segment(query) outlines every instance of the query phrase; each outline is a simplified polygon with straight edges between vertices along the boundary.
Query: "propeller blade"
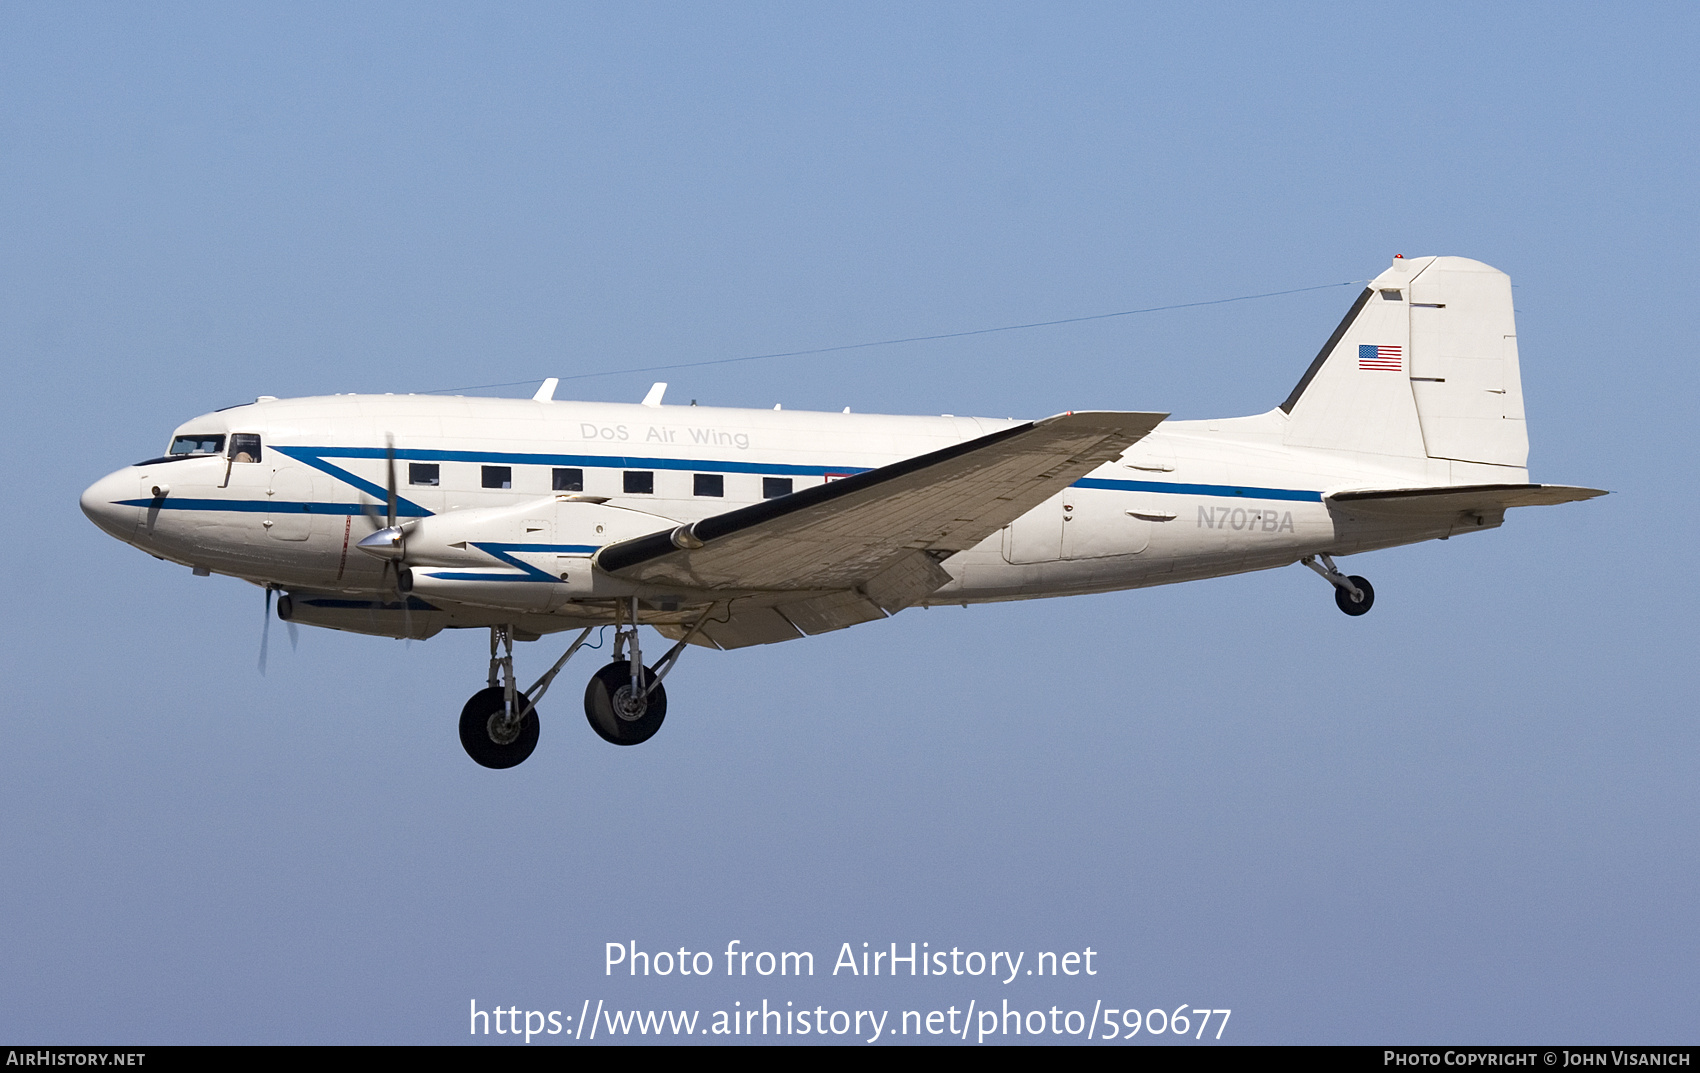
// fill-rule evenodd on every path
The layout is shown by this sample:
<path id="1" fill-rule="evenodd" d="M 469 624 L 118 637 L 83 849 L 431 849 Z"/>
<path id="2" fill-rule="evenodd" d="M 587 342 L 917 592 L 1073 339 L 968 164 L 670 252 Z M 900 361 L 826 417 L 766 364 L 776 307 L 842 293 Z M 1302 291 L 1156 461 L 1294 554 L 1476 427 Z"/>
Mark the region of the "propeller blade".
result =
<path id="1" fill-rule="evenodd" d="M 387 498 L 386 507 L 386 529 L 396 531 L 395 558 L 385 558 L 382 583 L 391 591 L 402 606 L 404 621 L 404 634 L 411 640 L 410 594 L 402 590 L 401 567 L 400 559 L 405 555 L 405 531 L 398 528 L 398 480 L 396 466 L 396 456 L 393 434 L 386 433 Z"/>
<path id="2" fill-rule="evenodd" d="M 401 583 L 401 565 L 398 561 L 386 558 L 383 563 L 380 581 L 380 590 L 387 600 L 392 597 L 398 602 L 403 613 L 404 624 L 403 635 L 410 646 L 411 640 L 411 593 L 403 591 Z"/>
<path id="3" fill-rule="evenodd" d="M 396 526 L 398 511 L 398 499 L 395 449 L 393 436 L 386 433 L 387 487 L 387 527 Z"/>
<path id="4" fill-rule="evenodd" d="M 387 598 L 392 598 L 398 600 L 405 600 L 408 595 L 401 590 L 401 574 L 402 566 L 398 561 L 391 559 L 386 559 L 383 565 L 380 583 Z"/>
<path id="5" fill-rule="evenodd" d="M 292 654 L 298 650 L 299 629 L 293 619 L 286 622 L 286 630 L 289 640 L 291 650 Z"/>
<path id="6" fill-rule="evenodd" d="M 264 613 L 261 644 L 258 659 L 258 670 L 264 677 L 267 667 L 267 655 L 269 636 L 269 626 L 272 614 L 273 589 L 268 586 L 265 590 Z"/>

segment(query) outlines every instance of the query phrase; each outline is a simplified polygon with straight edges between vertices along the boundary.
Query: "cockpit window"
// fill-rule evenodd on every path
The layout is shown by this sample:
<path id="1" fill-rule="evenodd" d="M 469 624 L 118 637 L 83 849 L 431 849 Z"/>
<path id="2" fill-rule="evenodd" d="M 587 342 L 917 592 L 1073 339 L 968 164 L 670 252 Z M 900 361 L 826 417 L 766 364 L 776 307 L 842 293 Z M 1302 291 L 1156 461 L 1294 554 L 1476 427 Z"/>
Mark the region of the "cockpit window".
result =
<path id="1" fill-rule="evenodd" d="M 231 435 L 230 457 L 233 462 L 240 463 L 258 463 L 261 459 L 261 437 L 257 434 L 247 434 L 237 433 Z"/>
<path id="2" fill-rule="evenodd" d="M 216 455 L 222 452 L 225 441 L 224 435 L 184 435 L 175 437 L 169 451 L 169 456 Z"/>

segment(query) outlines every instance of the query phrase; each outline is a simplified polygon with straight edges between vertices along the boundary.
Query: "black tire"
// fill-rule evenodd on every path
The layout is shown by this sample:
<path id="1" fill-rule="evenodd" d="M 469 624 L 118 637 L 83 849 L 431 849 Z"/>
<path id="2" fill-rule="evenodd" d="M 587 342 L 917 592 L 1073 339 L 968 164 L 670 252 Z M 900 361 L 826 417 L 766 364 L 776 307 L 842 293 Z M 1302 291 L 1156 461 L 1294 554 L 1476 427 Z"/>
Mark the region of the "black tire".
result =
<path id="1" fill-rule="evenodd" d="M 586 689 L 584 707 L 589 725 L 602 739 L 612 744 L 624 746 L 636 745 L 646 741 L 658 731 L 665 717 L 667 704 L 664 686 L 657 681 L 648 696 L 642 713 L 634 718 L 623 717 L 617 712 L 616 703 L 623 690 L 629 696 L 631 672 L 629 661 L 621 660 L 606 665 L 591 678 Z"/>
<path id="2" fill-rule="evenodd" d="M 1335 587 L 1335 599 L 1340 610 L 1350 616 L 1360 616 L 1366 614 L 1372 607 L 1374 600 L 1374 590 L 1370 583 L 1362 576 L 1350 575 L 1349 580 L 1362 591 L 1362 601 L 1354 601 L 1350 593 L 1341 588 Z"/>
<path id="3" fill-rule="evenodd" d="M 524 711 L 518 736 L 509 743 L 501 743 L 491 738 L 490 723 L 503 713 L 506 704 L 504 687 L 497 686 L 484 689 L 473 695 L 462 709 L 459 726 L 461 743 L 469 756 L 481 766 L 496 769 L 511 768 L 521 763 L 531 755 L 539 739 L 540 726 L 536 711 L 525 699 L 523 694 L 516 693 L 516 701 Z"/>

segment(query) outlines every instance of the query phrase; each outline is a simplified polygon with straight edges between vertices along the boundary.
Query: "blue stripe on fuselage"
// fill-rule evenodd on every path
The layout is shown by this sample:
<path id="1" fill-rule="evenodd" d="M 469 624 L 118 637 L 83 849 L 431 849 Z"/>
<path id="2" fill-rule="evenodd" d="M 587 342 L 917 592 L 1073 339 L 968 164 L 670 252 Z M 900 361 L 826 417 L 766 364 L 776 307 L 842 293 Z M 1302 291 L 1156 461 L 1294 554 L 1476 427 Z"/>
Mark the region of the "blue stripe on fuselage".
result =
<path id="1" fill-rule="evenodd" d="M 512 553 L 520 552 L 588 555 L 597 551 L 599 546 L 587 545 L 511 544 L 491 542 L 472 542 L 472 546 L 521 571 L 521 575 L 430 570 L 425 571 L 430 577 L 445 580 L 510 582 L 538 582 L 553 583 L 557 580 L 555 576 L 515 558 Z"/>
<path id="2" fill-rule="evenodd" d="M 335 453 L 337 449 L 290 447 L 274 447 L 277 451 L 326 473 L 336 479 L 347 483 L 387 505 L 388 490 L 347 471 L 324 461 L 324 457 Z M 430 516 L 433 512 L 398 495 L 397 500 L 397 515 L 403 517 L 419 517 Z M 336 454 L 335 457 L 373 457 L 367 454 Z M 375 457 L 388 458 L 388 451 L 377 451 Z M 400 458 L 402 452 L 397 452 L 395 457 Z"/>
<path id="3" fill-rule="evenodd" d="M 643 468 L 703 472 L 805 476 L 849 475 L 868 471 L 869 467 L 837 466 L 810 466 L 695 459 L 676 459 L 612 456 L 397 449 L 396 460 L 562 466 L 613 469 Z M 1072 486 L 1078 488 L 1285 501 L 1322 502 L 1321 491 L 1226 485 L 1082 478 Z M 269 501 L 167 498 L 161 501 L 142 499 L 120 501 L 120 505 L 185 510 L 341 514 L 371 513 L 374 507 L 342 503 L 277 503 Z M 384 503 L 388 491 L 339 467 L 326 463 L 324 458 L 386 459 L 386 450 L 372 448 L 275 447 L 281 453 L 309 465 Z M 434 512 L 398 496 L 398 517 L 426 517 Z"/>
<path id="4" fill-rule="evenodd" d="M 517 465 L 543 465 L 564 467 L 645 469 L 803 476 L 850 475 L 867 471 L 868 467 L 844 467 L 599 455 L 581 455 L 406 449 L 397 449 L 394 456 L 400 461 L 487 463 Z M 314 459 L 335 458 L 386 459 L 387 451 L 374 448 L 325 448 L 279 447 L 279 451 L 306 463 Z M 316 466 L 328 472 L 336 467 Z"/>
<path id="5" fill-rule="evenodd" d="M 361 514 L 371 512 L 374 508 L 358 504 L 318 502 L 282 502 L 267 500 L 235 500 L 169 497 L 162 499 L 136 499 L 116 501 L 115 505 L 181 510 L 290 514 L 294 513 L 336 515 Z"/>
<path id="6" fill-rule="evenodd" d="M 1075 482 L 1074 487 L 1126 491 L 1159 492 L 1171 494 L 1229 497 L 1240 497 L 1250 499 L 1321 502 L 1323 494 L 1319 491 L 1167 482 L 1114 480 L 1091 478 L 1083 478 Z"/>

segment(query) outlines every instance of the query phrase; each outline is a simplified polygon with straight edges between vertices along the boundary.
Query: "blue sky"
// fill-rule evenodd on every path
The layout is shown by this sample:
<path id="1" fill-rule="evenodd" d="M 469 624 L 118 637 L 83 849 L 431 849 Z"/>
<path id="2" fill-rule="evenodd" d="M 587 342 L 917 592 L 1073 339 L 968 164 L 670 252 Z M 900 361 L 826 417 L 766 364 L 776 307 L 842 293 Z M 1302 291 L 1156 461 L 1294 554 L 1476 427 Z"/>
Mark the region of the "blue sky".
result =
<path id="1" fill-rule="evenodd" d="M 1692 1042 L 1700 958 L 1692 548 L 1696 309 L 1681 280 L 1696 241 L 1692 7 L 947 5 L 53 6 L 0 11 L 0 346 L 13 503 L 0 650 L 9 696 L 0 725 L 0 1037 L 36 1042 L 464 1042 L 468 1002 L 574 1012 L 582 1001 L 709 1010 L 767 1000 L 897 1010 L 993 1004 L 1231 1008 L 1235 1042 Z M 536 756 L 509 773 L 476 769 L 458 749 L 453 718 L 483 675 L 481 636 L 406 644 L 308 629 L 293 654 L 275 629 L 268 676 L 256 672 L 262 594 L 231 578 L 198 579 L 105 537 L 75 506 L 95 477 L 157 451 L 180 420 L 258 395 L 427 390 L 568 376 L 560 396 L 636 401 L 657 377 L 704 404 L 1032 417 L 1075 408 L 1164 409 L 1186 418 L 1263 412 L 1282 400 L 1352 298 L 1353 287 L 1067 326 L 654 375 L 619 371 L 1361 281 L 1398 253 L 1469 255 L 1513 276 L 1535 480 L 1612 488 L 1605 501 L 1517 512 L 1500 531 L 1351 559 L 1377 586 L 1375 613 L 1349 620 L 1302 568 L 1094 598 L 927 611 L 775 648 L 688 655 L 671 679 L 667 730 L 638 750 L 605 747 L 580 719 L 575 687 L 550 695 Z M 1093 979 L 849 982 L 823 973 L 841 944 L 914 942 L 976 950 L 1099 950 Z M 735 938 L 748 949 L 812 949 L 823 975 L 797 983 L 605 977 L 604 943 L 719 951 Z M 522 651 L 522 675 L 554 658 L 546 643 Z"/>

